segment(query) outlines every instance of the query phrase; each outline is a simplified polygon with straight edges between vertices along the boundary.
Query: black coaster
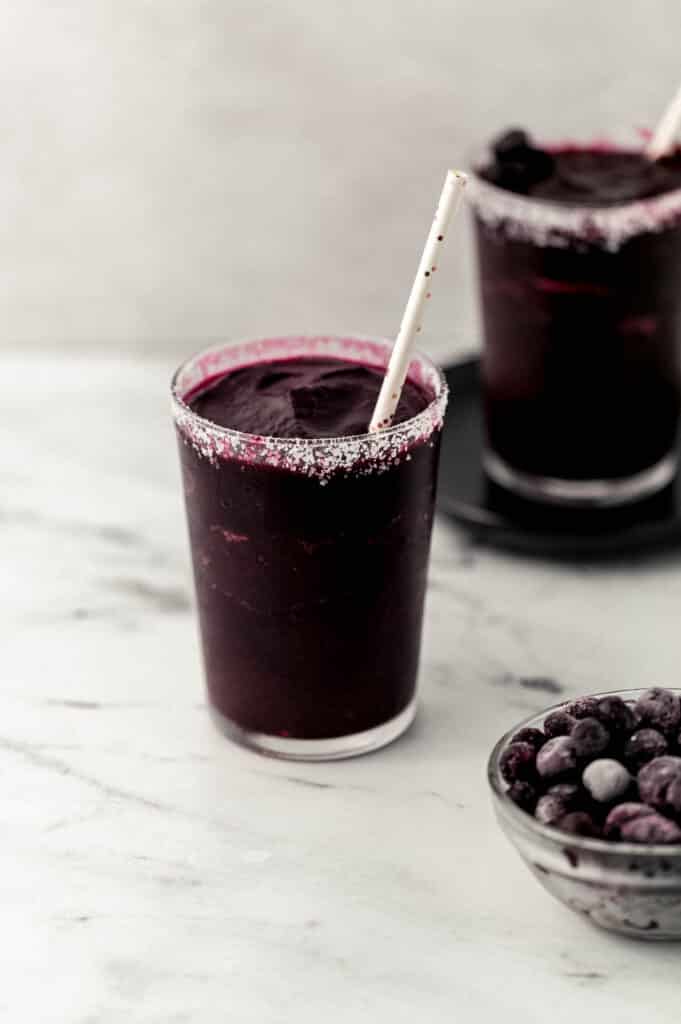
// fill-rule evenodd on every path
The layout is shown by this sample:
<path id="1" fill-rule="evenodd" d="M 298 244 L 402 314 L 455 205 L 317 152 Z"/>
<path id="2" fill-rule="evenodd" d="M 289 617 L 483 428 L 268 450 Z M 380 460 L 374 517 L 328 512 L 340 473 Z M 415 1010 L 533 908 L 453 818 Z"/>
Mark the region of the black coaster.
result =
<path id="1" fill-rule="evenodd" d="M 625 506 L 609 509 L 577 509 L 544 505 L 514 496 L 487 479 L 481 465 L 482 437 L 482 414 L 479 381 L 479 361 L 473 358 L 444 369 L 451 390 L 442 443 L 439 484 L 438 511 L 447 514 L 471 530 L 477 539 L 534 554 L 587 555 L 616 554 L 681 540 L 681 478 L 651 498 Z"/>

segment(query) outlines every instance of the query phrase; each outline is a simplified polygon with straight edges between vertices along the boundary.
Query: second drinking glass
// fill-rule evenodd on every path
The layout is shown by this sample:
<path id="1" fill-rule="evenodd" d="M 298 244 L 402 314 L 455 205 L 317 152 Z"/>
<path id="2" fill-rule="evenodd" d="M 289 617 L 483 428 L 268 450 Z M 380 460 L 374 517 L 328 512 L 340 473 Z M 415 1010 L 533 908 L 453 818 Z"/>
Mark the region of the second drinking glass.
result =
<path id="1" fill-rule="evenodd" d="M 477 160 L 470 190 L 474 207 L 484 339 L 482 377 L 487 437 L 485 467 L 492 480 L 521 495 L 548 502 L 579 505 L 617 504 L 643 498 L 668 484 L 676 470 L 676 436 L 680 409 L 681 275 L 681 159 L 675 154 L 662 166 L 645 160 L 638 146 L 570 146 L 547 151 L 532 147 L 522 132 L 511 132 Z"/>

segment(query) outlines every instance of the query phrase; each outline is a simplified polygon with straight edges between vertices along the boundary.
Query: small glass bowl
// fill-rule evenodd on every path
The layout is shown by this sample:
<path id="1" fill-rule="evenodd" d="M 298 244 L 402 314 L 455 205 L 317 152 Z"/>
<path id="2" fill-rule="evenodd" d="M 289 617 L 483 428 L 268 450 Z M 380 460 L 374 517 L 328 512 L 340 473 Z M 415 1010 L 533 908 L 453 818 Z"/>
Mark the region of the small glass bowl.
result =
<path id="1" fill-rule="evenodd" d="M 547 713 L 566 706 L 569 701 L 551 707 L 519 723 L 499 740 L 492 752 L 487 766 L 496 817 L 503 831 L 542 886 L 565 905 L 601 927 L 632 937 L 657 940 L 681 939 L 681 844 L 659 845 L 639 845 L 571 835 L 541 824 L 533 817 L 515 805 L 506 792 L 507 786 L 499 770 L 499 758 L 514 734 L 524 727 L 541 728 Z M 645 690 L 632 689 L 593 694 L 597 697 L 617 695 L 627 702 L 634 702 Z"/>

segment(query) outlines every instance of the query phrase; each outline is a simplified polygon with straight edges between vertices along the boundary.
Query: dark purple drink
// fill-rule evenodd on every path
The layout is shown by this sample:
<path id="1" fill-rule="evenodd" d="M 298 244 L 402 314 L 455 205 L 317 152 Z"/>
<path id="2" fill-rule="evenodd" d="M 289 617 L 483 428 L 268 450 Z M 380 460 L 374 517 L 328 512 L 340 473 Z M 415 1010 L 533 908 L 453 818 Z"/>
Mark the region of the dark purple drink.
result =
<path id="1" fill-rule="evenodd" d="M 681 151 L 655 164 L 638 151 L 619 149 L 605 144 L 536 149 L 522 132 L 514 131 L 498 139 L 491 154 L 478 167 L 472 190 L 478 246 L 484 345 L 482 368 L 487 434 L 486 469 L 495 481 L 529 497 L 558 502 L 608 504 L 638 499 L 668 484 L 676 469 L 675 447 L 680 408 L 681 274 Z"/>
<path id="2" fill-rule="evenodd" d="M 237 740 L 278 756 L 322 759 L 358 753 L 383 745 L 404 730 L 412 720 L 441 425 L 446 401 L 445 386 L 438 372 L 422 357 L 415 357 L 393 427 L 370 436 L 366 432 L 389 350 L 385 344 L 357 339 L 283 338 L 226 346 L 197 357 L 179 371 L 174 384 L 174 397 L 209 699 L 222 727 Z"/>

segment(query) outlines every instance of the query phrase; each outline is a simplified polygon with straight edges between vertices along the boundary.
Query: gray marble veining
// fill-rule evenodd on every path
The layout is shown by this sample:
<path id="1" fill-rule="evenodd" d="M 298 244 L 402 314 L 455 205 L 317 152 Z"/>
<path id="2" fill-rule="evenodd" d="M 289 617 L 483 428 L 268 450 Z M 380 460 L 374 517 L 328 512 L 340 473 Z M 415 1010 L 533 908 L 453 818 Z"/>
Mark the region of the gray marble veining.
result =
<path id="1" fill-rule="evenodd" d="M 600 565 L 549 563 L 486 551 L 443 521 L 435 529 L 422 668 L 422 708 L 414 727 L 401 741 L 372 757 L 312 767 L 266 761 L 228 744 L 212 727 L 204 707 L 178 474 L 165 394 L 170 365 L 160 360 L 5 355 L 2 378 L 13 383 L 0 409 L 2 663 L 0 729 L 1 832 L 0 885 L 5 939 L 0 1006 L 2 1020 L 74 1024 L 214 1022 L 400 1024 L 450 1021 L 572 1024 L 573 1020 L 639 1024 L 641 1001 L 654 998 L 656 1023 L 678 1020 L 677 947 L 644 947 L 601 934 L 551 901 L 525 870 L 494 825 L 485 786 L 484 762 L 492 742 L 513 721 L 563 696 L 606 687 L 678 682 L 681 557 L 676 552 Z"/>

